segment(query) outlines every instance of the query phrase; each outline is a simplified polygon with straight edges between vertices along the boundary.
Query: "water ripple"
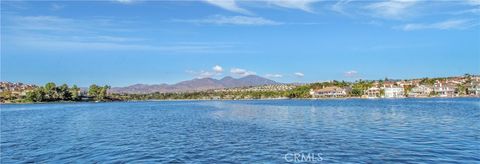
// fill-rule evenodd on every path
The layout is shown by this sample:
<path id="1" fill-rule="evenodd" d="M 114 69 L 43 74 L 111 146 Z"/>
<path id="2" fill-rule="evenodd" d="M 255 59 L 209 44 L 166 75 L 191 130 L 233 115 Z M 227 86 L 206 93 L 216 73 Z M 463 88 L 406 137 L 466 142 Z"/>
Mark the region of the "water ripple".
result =
<path id="1" fill-rule="evenodd" d="M 106 163 L 245 163 L 284 163 L 286 153 L 320 153 L 325 163 L 480 163 L 480 124 L 480 99 L 412 99 L 390 100 L 350 100 L 286 100 L 264 101 L 186 101 L 164 102 L 101 103 L 1 105 L 1 159 L 0 163 Z"/>

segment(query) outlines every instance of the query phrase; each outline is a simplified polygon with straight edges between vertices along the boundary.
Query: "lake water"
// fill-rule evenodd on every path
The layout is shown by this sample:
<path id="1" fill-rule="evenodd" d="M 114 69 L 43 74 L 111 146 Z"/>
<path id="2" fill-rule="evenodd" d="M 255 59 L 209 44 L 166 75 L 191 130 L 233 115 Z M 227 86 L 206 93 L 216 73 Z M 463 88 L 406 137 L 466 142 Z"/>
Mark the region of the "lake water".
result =
<path id="1" fill-rule="evenodd" d="M 247 163 L 319 162 L 324 163 L 389 163 L 393 162 L 410 163 L 443 163 L 447 162 L 466 163 L 480 163 L 480 99 L 441 99 L 355 100 L 305 100 L 231 101 L 178 101 L 54 104 L 1 105 L 1 163 L 31 162 L 42 163 L 60 163 L 75 162 L 79 163 L 104 162 L 163 162 L 218 163 L 224 162 Z"/>

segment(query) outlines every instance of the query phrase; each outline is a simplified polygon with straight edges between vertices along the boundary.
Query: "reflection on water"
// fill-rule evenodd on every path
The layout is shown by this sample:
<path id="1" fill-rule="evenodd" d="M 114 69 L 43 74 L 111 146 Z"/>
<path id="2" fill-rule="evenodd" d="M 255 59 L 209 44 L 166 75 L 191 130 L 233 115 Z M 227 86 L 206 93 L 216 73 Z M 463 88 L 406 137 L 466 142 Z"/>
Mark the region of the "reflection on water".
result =
<path id="1" fill-rule="evenodd" d="M 432 163 L 445 162 L 480 163 L 479 153 L 480 137 L 480 108 L 479 99 L 403 99 L 399 100 L 283 100 L 261 101 L 187 101 L 165 102 L 107 103 L 9 105 L 1 105 L 1 163 L 20 162 L 61 162 L 198 162 L 202 163 L 219 162 L 245 162 L 250 163 L 275 162 L 285 162 L 285 154 L 302 153 L 321 153 L 322 162 L 328 163 L 361 162 L 415 162 Z"/>

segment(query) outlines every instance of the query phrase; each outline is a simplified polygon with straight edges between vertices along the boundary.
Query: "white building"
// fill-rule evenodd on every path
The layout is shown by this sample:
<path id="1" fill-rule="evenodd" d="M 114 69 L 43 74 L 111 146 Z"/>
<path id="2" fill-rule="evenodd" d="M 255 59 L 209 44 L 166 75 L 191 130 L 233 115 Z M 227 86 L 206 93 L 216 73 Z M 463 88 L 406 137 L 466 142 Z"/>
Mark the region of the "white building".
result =
<path id="1" fill-rule="evenodd" d="M 408 94 L 409 97 L 426 97 L 430 96 L 431 92 L 432 94 L 433 88 L 434 87 L 424 85 L 420 85 L 418 86 L 417 86 L 413 88 L 412 89 Z"/>
<path id="2" fill-rule="evenodd" d="M 313 97 L 344 97 L 348 96 L 348 92 L 349 93 L 351 89 L 348 87 L 344 87 L 344 88 L 333 86 L 329 86 L 331 87 L 325 87 L 321 89 L 317 89 L 315 90 L 311 89 L 310 92 L 310 93 L 312 96 Z"/>
<path id="3" fill-rule="evenodd" d="M 378 98 L 382 96 L 381 93 L 381 88 L 377 87 L 372 87 L 370 88 L 365 91 L 365 96 L 366 94 L 367 98 Z"/>
<path id="4" fill-rule="evenodd" d="M 480 96 L 480 82 L 476 81 L 473 82 L 472 81 L 468 88 L 468 94 L 472 96 Z"/>
<path id="5" fill-rule="evenodd" d="M 404 97 L 404 89 L 402 87 L 398 87 L 392 86 L 394 87 L 388 87 L 384 88 L 385 96 L 385 98 L 400 98 Z"/>
<path id="6" fill-rule="evenodd" d="M 454 85 L 450 84 L 446 84 L 438 83 L 439 84 L 435 84 L 434 91 L 437 94 L 441 97 L 451 97 L 455 96 L 455 91 L 456 87 Z"/>

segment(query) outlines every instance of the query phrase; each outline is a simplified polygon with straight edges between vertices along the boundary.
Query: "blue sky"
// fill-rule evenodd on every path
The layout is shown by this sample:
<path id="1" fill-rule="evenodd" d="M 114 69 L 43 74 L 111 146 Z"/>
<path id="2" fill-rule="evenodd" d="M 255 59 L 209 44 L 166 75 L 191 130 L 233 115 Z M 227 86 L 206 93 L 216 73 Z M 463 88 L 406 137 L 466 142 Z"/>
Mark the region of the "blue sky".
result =
<path id="1" fill-rule="evenodd" d="M 239 77 L 254 74 L 282 82 L 309 82 L 331 80 L 344 80 L 396 78 L 410 78 L 461 75 L 465 73 L 480 74 L 480 1 L 476 0 L 432 2 L 408 0 L 380 1 L 316 1 L 312 0 L 242 1 L 229 0 L 219 1 L 148 1 L 121 0 L 117 1 L 77 1 L 73 2 L 51 1 L 1 1 L 1 81 L 7 81 L 43 84 L 50 81 L 85 86 L 95 83 L 100 85 L 125 86 L 138 83 L 152 84 L 175 83 L 184 80 L 207 77 L 220 78 L 227 76 Z"/>

